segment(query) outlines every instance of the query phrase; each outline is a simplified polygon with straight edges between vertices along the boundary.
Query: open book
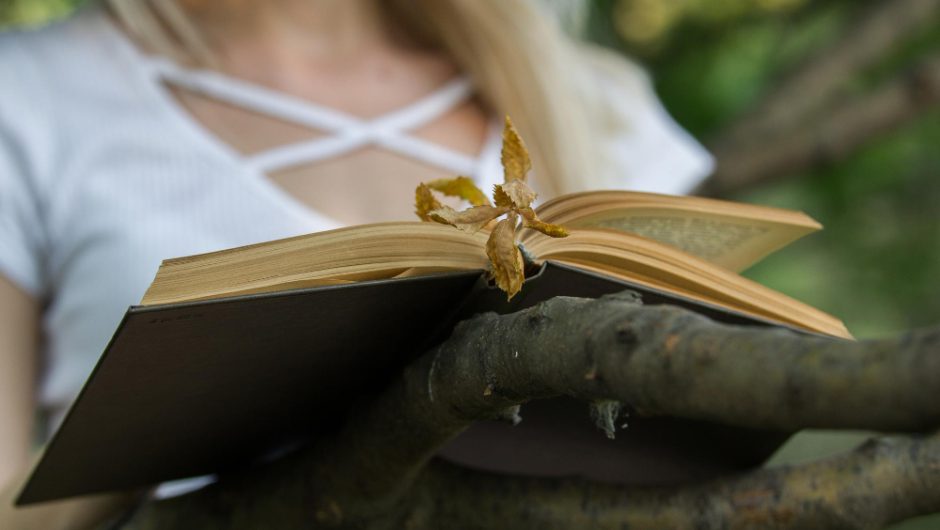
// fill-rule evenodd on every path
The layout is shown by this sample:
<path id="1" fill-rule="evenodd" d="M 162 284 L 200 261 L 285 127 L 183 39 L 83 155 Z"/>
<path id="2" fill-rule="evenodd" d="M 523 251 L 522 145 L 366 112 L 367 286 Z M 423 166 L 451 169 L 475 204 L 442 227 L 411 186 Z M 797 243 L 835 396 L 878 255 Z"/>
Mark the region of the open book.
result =
<path id="1" fill-rule="evenodd" d="M 348 228 L 165 261 L 140 306 L 130 307 L 94 371 L 17 500 L 21 504 L 158 483 L 162 481 L 236 469 L 268 459 L 336 427 L 353 403 L 391 381 L 412 359 L 446 337 L 457 322 L 482 311 L 512 312 L 560 295 L 594 297 L 633 288 L 646 304 L 676 304 L 731 325 L 779 325 L 846 338 L 849 334 L 839 320 L 740 276 L 735 272 L 820 226 L 802 213 L 702 199 L 622 192 L 597 192 L 566 196 L 542 205 L 537 213 L 545 222 L 565 224 L 571 234 L 561 240 L 526 231 L 519 235 L 532 260 L 524 286 L 512 299 L 487 281 L 486 230 L 473 234 L 435 223 L 388 223 Z M 525 403 L 520 426 L 478 422 L 440 451 L 441 456 L 467 466 L 514 474 L 586 477 L 635 485 L 663 485 L 705 480 L 758 465 L 786 438 L 787 433 L 751 430 L 674 418 L 631 418 L 629 432 L 613 441 L 598 432 L 579 402 L 565 398 Z"/>
<path id="2" fill-rule="evenodd" d="M 850 337 L 840 320 L 736 274 L 772 252 L 822 226 L 801 212 L 708 199 L 622 191 L 598 191 L 563 196 L 535 209 L 542 221 L 565 226 L 571 234 L 565 238 L 551 238 L 526 229 L 519 240 L 536 264 L 550 260 L 735 311 L 821 333 L 842 337 Z M 325 285 L 432 274 L 444 271 L 484 269 L 489 265 L 484 251 L 486 231 L 471 234 L 433 223 L 403 222 L 357 226 L 165 261 L 140 305 L 156 305 Z"/>

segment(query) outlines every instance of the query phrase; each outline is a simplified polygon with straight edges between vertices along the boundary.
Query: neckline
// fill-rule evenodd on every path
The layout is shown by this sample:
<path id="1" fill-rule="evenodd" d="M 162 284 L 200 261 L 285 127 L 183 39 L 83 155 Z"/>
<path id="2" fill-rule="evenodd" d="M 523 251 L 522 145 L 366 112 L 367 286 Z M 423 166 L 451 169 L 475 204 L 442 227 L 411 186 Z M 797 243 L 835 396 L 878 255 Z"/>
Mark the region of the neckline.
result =
<path id="1" fill-rule="evenodd" d="M 327 133 L 325 137 L 284 144 L 255 153 L 240 156 L 244 163 L 267 173 L 294 166 L 320 161 L 347 153 L 367 145 L 375 145 L 457 174 L 475 173 L 479 161 L 473 156 L 415 136 L 410 131 L 428 124 L 449 112 L 472 95 L 472 83 L 464 76 L 453 78 L 414 101 L 376 116 L 364 118 L 280 91 L 219 72 L 201 69 L 184 68 L 163 57 L 145 56 L 141 67 L 150 71 L 150 78 L 165 89 L 167 85 L 179 87 L 245 110 Z"/>
<path id="2" fill-rule="evenodd" d="M 196 145 L 201 146 L 216 159 L 231 168 L 231 173 L 253 191 L 266 198 L 301 224 L 319 230 L 328 230 L 345 226 L 345 224 L 312 208 L 270 181 L 267 176 L 254 170 L 243 163 L 241 153 L 209 132 L 178 104 L 163 84 L 152 78 L 152 73 L 142 66 L 146 55 L 116 24 L 102 9 L 97 9 L 94 19 L 125 61 L 142 91 L 148 96 L 170 123 Z"/>
<path id="3" fill-rule="evenodd" d="M 146 54 L 100 8 L 95 19 L 126 61 L 142 89 L 154 100 L 169 120 L 195 143 L 201 145 L 218 159 L 232 168 L 234 173 L 249 186 L 281 207 L 290 215 L 305 224 L 315 226 L 317 230 L 326 230 L 343 227 L 348 225 L 316 210 L 272 182 L 266 174 L 246 162 L 245 156 L 229 144 L 221 140 L 180 106 L 168 88 L 148 65 L 159 58 Z M 490 120 L 486 139 L 476 158 L 476 164 L 471 176 L 481 188 L 486 189 L 496 180 L 494 166 L 498 165 L 501 140 L 499 125 L 496 120 Z M 302 103 L 306 101 L 270 88 L 227 76 L 234 80 L 298 100 Z M 394 110 L 382 116 L 394 115 Z"/>

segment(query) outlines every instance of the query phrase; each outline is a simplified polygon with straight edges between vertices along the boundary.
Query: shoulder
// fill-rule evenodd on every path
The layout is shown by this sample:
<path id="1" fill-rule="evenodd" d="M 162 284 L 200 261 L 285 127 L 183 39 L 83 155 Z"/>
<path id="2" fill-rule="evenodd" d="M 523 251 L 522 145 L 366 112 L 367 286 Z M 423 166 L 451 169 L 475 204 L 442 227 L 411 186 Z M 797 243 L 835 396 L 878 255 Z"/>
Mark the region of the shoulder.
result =
<path id="1" fill-rule="evenodd" d="M 60 74 L 79 73 L 92 62 L 101 62 L 107 55 L 104 51 L 107 47 L 105 32 L 108 24 L 105 13 L 98 7 L 90 7 L 81 10 L 69 18 L 38 27 L 20 28 L 0 32 L 0 62 L 11 67 L 4 74 L 4 91 L 12 83 L 14 87 L 32 82 L 48 81 Z"/>
<path id="2" fill-rule="evenodd" d="M 0 32 L 0 58 L 3 100 L 14 102 L 5 106 L 11 107 L 25 99 L 42 103 L 69 102 L 72 95 L 79 96 L 96 87 L 100 90 L 110 85 L 126 66 L 126 56 L 115 36 L 117 31 L 102 8 L 94 3 L 82 9 L 69 18 L 40 27 L 9 30 Z"/>
<path id="3" fill-rule="evenodd" d="M 68 99 L 72 94 L 81 95 L 90 90 L 101 90 L 111 84 L 125 66 L 126 58 L 116 37 L 117 30 L 102 7 L 93 3 L 68 18 L 41 27 L 17 29 L 0 32 L 0 68 L 4 99 L 27 96 L 32 99 L 46 97 L 68 103 Z"/>
<path id="4" fill-rule="evenodd" d="M 50 27 L 39 29 L 19 29 L 0 32 L 0 83 L 3 92 L 0 101 L 0 162 L 4 162 L 5 173 L 4 180 L 33 178 L 38 171 L 35 165 L 40 164 L 53 136 L 54 96 L 56 81 L 49 73 L 52 68 L 49 51 L 55 47 L 55 32 Z M 10 171 L 7 166 L 17 165 L 16 171 Z"/>
<path id="5" fill-rule="evenodd" d="M 100 111 L 97 102 L 114 101 L 113 96 L 120 93 L 121 72 L 128 68 L 114 41 L 114 28 L 101 7 L 93 4 L 67 19 L 36 28 L 18 29 L 0 32 L 0 136 L 0 149 L 12 153 L 25 167 L 25 173 L 34 176 L 48 174 L 48 168 L 42 166 L 50 164 L 57 146 L 68 145 L 72 134 L 87 127 L 89 114 Z"/>
<path id="6" fill-rule="evenodd" d="M 604 143 L 602 167 L 609 173 L 604 178 L 611 186 L 642 191 L 677 194 L 689 192 L 710 174 L 714 165 L 713 159 L 703 146 L 675 121 L 659 99 L 649 74 L 643 67 L 615 52 L 592 45 L 579 44 L 575 49 L 575 60 L 583 71 L 579 79 L 579 89 L 588 106 L 600 142 Z"/>

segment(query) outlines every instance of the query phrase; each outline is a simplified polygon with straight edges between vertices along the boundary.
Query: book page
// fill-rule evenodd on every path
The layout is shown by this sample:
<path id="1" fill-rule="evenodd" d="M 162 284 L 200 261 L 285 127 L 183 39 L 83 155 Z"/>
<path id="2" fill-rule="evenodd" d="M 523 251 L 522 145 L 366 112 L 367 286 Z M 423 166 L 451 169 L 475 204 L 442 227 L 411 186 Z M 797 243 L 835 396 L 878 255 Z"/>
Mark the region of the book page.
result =
<path id="1" fill-rule="evenodd" d="M 655 209 L 633 209 L 608 212 L 570 222 L 565 225 L 571 228 L 602 228 L 631 233 L 673 246 L 683 251 L 733 271 L 740 272 L 774 251 L 812 231 L 810 228 L 787 225 L 766 221 L 711 215 L 701 212 Z"/>
<path id="2" fill-rule="evenodd" d="M 393 222 L 342 228 L 197 255 L 168 259 L 162 263 L 153 282 L 139 305 L 154 305 L 335 284 L 390 278 L 420 271 L 424 274 L 450 270 L 485 269 L 488 263 L 485 252 L 486 233 L 468 234 L 440 224 L 417 222 Z"/>
<path id="3" fill-rule="evenodd" d="M 850 337 L 844 325 L 834 317 L 740 276 L 724 268 L 650 239 L 606 229 L 583 229 L 571 232 L 568 238 L 554 239 L 545 237 L 533 240 L 530 250 L 542 260 L 552 260 L 590 269 L 692 297 L 738 310 L 840 337 Z"/>
<path id="4" fill-rule="evenodd" d="M 594 191 L 567 195 L 556 198 L 540 206 L 537 211 L 543 221 L 562 225 L 569 228 L 601 228 L 634 234 L 673 246 L 686 252 L 733 271 L 738 272 L 752 265 L 770 253 L 805 235 L 821 228 L 818 222 L 801 212 L 765 206 L 697 197 L 678 196 L 624 191 Z M 526 232 L 523 236 L 523 242 L 535 236 Z"/>

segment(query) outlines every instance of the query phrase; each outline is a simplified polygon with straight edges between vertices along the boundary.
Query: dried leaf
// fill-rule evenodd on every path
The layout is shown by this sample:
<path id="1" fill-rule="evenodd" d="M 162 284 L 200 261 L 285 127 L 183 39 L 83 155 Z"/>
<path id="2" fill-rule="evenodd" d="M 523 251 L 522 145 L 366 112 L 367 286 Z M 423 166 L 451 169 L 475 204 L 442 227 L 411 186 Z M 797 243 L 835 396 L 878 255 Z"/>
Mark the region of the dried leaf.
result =
<path id="1" fill-rule="evenodd" d="M 526 208 L 519 211 L 523 218 L 524 226 L 538 231 L 548 236 L 559 238 L 568 236 L 569 232 L 562 226 L 543 222 L 537 216 L 534 210 L 530 208 Z"/>
<path id="2" fill-rule="evenodd" d="M 531 168 L 531 162 L 525 146 L 507 115 L 503 135 L 502 161 L 504 169 L 504 183 L 494 187 L 493 194 L 495 207 L 474 184 L 470 178 L 459 176 L 452 179 L 442 179 L 420 185 L 416 190 L 416 212 L 421 219 L 450 225 L 465 231 L 474 232 L 484 228 L 491 230 L 487 243 L 486 252 L 492 264 L 491 272 L 499 288 L 506 292 L 509 300 L 521 290 L 524 280 L 524 264 L 525 256 L 515 240 L 516 230 L 521 214 L 524 225 L 552 237 L 564 237 L 569 234 L 562 226 L 542 222 L 537 216 L 531 206 L 537 195 L 525 182 L 526 174 Z M 432 190 L 451 196 L 459 197 L 473 203 L 474 207 L 460 212 L 442 204 L 434 197 Z M 507 218 L 499 221 L 498 217 L 508 213 Z"/>
<path id="3" fill-rule="evenodd" d="M 473 233 L 478 231 L 482 228 L 490 221 L 507 212 L 509 208 L 502 208 L 485 205 L 471 208 L 461 211 L 457 211 L 447 206 L 443 206 L 428 213 L 431 220 L 444 224 L 454 226 L 459 229 Z"/>
<path id="4" fill-rule="evenodd" d="M 508 194 L 503 190 L 502 185 L 496 184 L 493 190 L 493 196 L 495 205 L 499 207 L 512 207 L 512 201 Z"/>
<path id="5" fill-rule="evenodd" d="M 523 180 L 513 180 L 500 185 L 494 185 L 494 197 L 497 206 L 505 206 L 516 209 L 528 208 L 538 195 Z"/>
<path id="6" fill-rule="evenodd" d="M 464 176 L 460 176 L 450 179 L 439 179 L 427 183 L 428 187 L 449 196 L 457 197 L 466 200 L 475 206 L 487 205 L 491 204 L 488 198 L 475 184 L 471 178 Z"/>
<path id="7" fill-rule="evenodd" d="M 486 252 L 492 264 L 492 272 L 498 287 L 507 293 L 507 299 L 510 299 L 521 290 L 524 279 L 523 258 L 515 242 L 515 227 L 518 219 L 512 214 L 507 218 L 499 221 L 491 233 L 487 242 Z"/>
<path id="8" fill-rule="evenodd" d="M 531 169 L 531 161 L 527 149 L 507 114 L 505 121 L 503 136 L 503 142 L 501 154 L 501 159 L 504 170 L 504 181 L 508 183 L 513 180 L 524 180 L 528 171 Z"/>
<path id="9" fill-rule="evenodd" d="M 428 185 L 422 183 L 415 189 L 415 213 L 422 221 L 431 221 L 429 213 L 442 207 L 441 203 L 436 199 Z"/>

